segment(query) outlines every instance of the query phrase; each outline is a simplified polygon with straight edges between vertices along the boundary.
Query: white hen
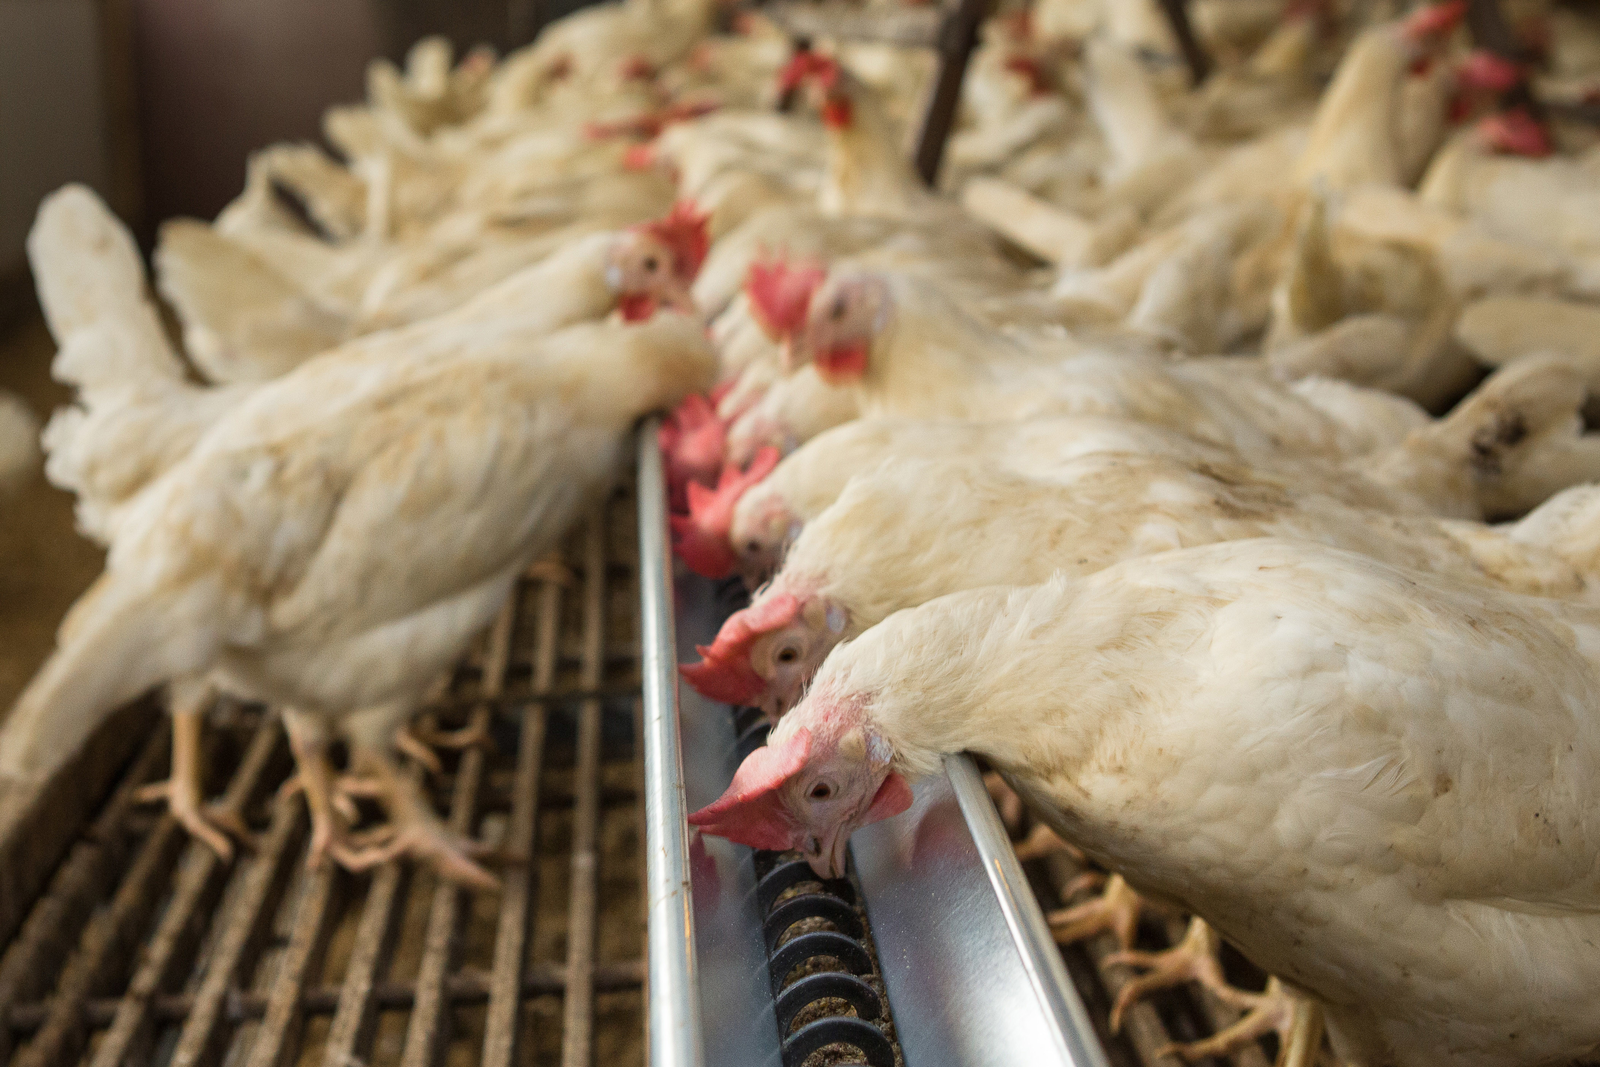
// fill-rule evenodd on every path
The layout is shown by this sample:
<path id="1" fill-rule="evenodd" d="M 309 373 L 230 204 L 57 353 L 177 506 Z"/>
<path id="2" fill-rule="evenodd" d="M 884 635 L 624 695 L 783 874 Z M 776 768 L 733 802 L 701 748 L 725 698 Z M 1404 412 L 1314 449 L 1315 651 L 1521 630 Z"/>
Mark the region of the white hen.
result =
<path id="1" fill-rule="evenodd" d="M 726 795 L 690 821 L 759 848 L 799 848 L 822 876 L 841 873 L 850 831 L 908 806 L 906 781 L 937 770 L 941 753 L 981 752 L 1060 834 L 1143 889 L 1191 909 L 1324 1010 L 1336 1055 L 1353 1067 L 1450 1064 L 1454 1067 L 1528 1067 L 1584 1058 L 1600 1041 L 1594 986 L 1600 979 L 1600 893 L 1594 875 L 1598 839 L 1587 787 L 1600 776 L 1599 613 L 1593 608 L 1447 584 L 1358 555 L 1301 542 L 1245 541 L 1169 553 L 1030 588 L 966 591 L 897 615 L 831 654 L 805 699 L 741 767 Z"/>
<path id="2" fill-rule="evenodd" d="M 425 352 L 408 361 L 321 359 L 256 391 L 213 426 L 186 456 L 141 494 L 122 516 L 105 572 L 75 606 L 61 629 L 59 648 L 23 694 L 0 735 L 0 774 L 27 779 L 45 775 L 116 705 L 164 679 L 193 680 L 217 671 L 230 691 L 294 708 L 297 757 L 315 766 L 328 730 L 341 725 L 389 783 L 394 818 L 425 821 L 401 827 L 402 840 L 455 876 L 483 879 L 462 848 L 407 795 L 408 781 L 388 768 L 389 745 L 430 684 L 489 620 L 524 567 L 555 545 L 583 504 L 609 485 L 625 455 L 624 438 L 636 417 L 710 383 L 715 360 L 701 329 L 688 317 L 665 314 L 642 326 L 584 324 L 532 343 L 524 336 L 488 334 L 446 358 Z M 325 798 L 312 791 L 316 851 L 352 860 Z"/>

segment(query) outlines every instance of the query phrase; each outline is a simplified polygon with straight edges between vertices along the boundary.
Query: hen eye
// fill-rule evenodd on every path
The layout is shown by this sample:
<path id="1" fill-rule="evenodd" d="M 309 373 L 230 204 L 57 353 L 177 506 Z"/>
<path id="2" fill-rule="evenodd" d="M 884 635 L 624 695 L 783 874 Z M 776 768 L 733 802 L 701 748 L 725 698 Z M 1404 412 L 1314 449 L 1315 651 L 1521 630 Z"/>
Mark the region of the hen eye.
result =
<path id="1" fill-rule="evenodd" d="M 776 658 L 779 663 L 787 664 L 795 662 L 798 658 L 798 651 L 792 647 L 786 647 L 778 653 Z"/>
<path id="2" fill-rule="evenodd" d="M 652 255 L 645 258 L 642 264 L 647 272 L 654 272 L 657 270 L 659 263 L 657 257 Z"/>
<path id="3" fill-rule="evenodd" d="M 746 543 L 746 551 L 751 554 L 759 552 L 761 547 L 758 541 L 752 540 Z"/>
<path id="4" fill-rule="evenodd" d="M 833 791 L 831 785 L 825 782 L 818 782 L 813 786 L 809 792 L 809 797 L 814 800 L 825 800 L 832 796 Z"/>
<path id="5" fill-rule="evenodd" d="M 842 320 L 846 313 L 847 309 L 846 301 L 841 296 L 834 301 L 830 313 L 832 320 L 837 321 Z"/>

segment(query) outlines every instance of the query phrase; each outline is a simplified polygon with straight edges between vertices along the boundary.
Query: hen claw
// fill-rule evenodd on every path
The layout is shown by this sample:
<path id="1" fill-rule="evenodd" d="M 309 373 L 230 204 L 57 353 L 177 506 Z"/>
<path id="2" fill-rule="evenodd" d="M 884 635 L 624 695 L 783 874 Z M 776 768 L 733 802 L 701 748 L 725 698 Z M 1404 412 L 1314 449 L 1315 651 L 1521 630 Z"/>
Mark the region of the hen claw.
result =
<path id="1" fill-rule="evenodd" d="M 1047 824 L 1037 823 L 1022 840 L 1014 843 L 1014 851 L 1019 862 L 1026 862 L 1059 852 L 1063 852 L 1074 859 L 1081 861 L 1084 853 L 1058 836 Z"/>
<path id="2" fill-rule="evenodd" d="M 493 751 L 494 745 L 491 728 L 487 722 L 480 722 L 453 730 L 445 730 L 425 725 L 414 725 L 405 730 L 399 731 L 400 736 L 408 734 L 412 740 L 419 745 L 458 750 L 477 747 Z M 438 762 L 435 755 L 434 762 Z"/>
<path id="3" fill-rule="evenodd" d="M 1250 1006 L 1248 1012 L 1234 1024 L 1203 1040 L 1185 1043 L 1171 1043 L 1157 1050 L 1156 1056 L 1175 1055 L 1190 1064 L 1211 1057 L 1225 1057 L 1274 1031 L 1280 1039 L 1280 1052 L 1274 1067 L 1314 1067 L 1322 1039 L 1323 1027 L 1322 1011 L 1316 1003 L 1288 992 L 1277 978 L 1269 978 L 1265 993 L 1257 994 L 1230 988 L 1229 1002 L 1241 1006 Z"/>
<path id="4" fill-rule="evenodd" d="M 495 854 L 495 846 L 456 835 L 440 824 L 420 820 L 401 828 L 385 827 L 379 829 L 389 831 L 388 839 L 382 843 L 358 846 L 337 842 L 331 844 L 329 854 L 349 870 L 362 871 L 403 856 L 427 861 L 442 876 L 451 881 L 470 887 L 493 891 L 500 889 L 501 881 L 473 859 Z"/>
<path id="5" fill-rule="evenodd" d="M 163 780 L 142 786 L 135 790 L 132 800 L 137 804 L 166 803 L 173 818 L 193 836 L 202 841 L 215 852 L 223 863 L 230 863 L 234 855 L 233 839 L 237 839 L 246 849 L 253 849 L 256 837 L 238 813 L 220 804 L 208 804 L 200 801 L 196 791 L 183 781 Z"/>
<path id="6" fill-rule="evenodd" d="M 1217 954 L 1220 946 L 1215 933 L 1207 923 L 1197 917 L 1192 919 L 1184 938 L 1176 945 L 1162 952 L 1150 952 L 1127 949 L 1109 954 L 1102 962 L 1146 969 L 1143 973 L 1132 979 L 1119 991 L 1110 1014 L 1111 1033 L 1119 1033 L 1127 1009 L 1153 992 L 1194 980 L 1226 1002 L 1240 1006 L 1236 999 L 1240 992 L 1227 984 Z"/>
<path id="7" fill-rule="evenodd" d="M 403 754 L 409 757 L 431 775 L 438 776 L 442 774 L 444 769 L 442 761 L 429 745 L 421 739 L 408 727 L 403 727 L 395 732 L 395 746 Z"/>
<path id="8" fill-rule="evenodd" d="M 350 823 L 358 822 L 361 816 L 353 798 L 368 795 L 363 790 L 365 785 L 359 780 L 346 776 L 337 780 L 334 789 L 330 791 L 329 802 L 336 811 Z M 277 792 L 279 799 L 288 799 L 305 792 L 306 788 L 304 779 L 299 772 L 284 780 Z"/>
<path id="9" fill-rule="evenodd" d="M 1071 944 L 1107 930 L 1114 934 L 1123 949 L 1132 947 L 1143 904 L 1142 898 L 1118 875 L 1112 875 L 1099 896 L 1089 901 L 1070 907 L 1053 911 L 1046 917 L 1057 944 Z"/>

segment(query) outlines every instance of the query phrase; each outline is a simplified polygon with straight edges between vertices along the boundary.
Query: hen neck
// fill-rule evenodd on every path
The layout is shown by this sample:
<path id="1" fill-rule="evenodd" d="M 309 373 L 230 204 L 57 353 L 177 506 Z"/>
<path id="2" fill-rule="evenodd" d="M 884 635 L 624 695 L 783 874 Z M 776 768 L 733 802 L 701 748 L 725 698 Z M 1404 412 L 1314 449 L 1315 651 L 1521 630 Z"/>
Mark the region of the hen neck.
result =
<path id="1" fill-rule="evenodd" d="M 991 407 L 999 386 L 993 365 L 1020 358 L 1015 343 L 964 312 L 940 294 L 924 291 L 921 286 L 897 285 L 894 314 L 875 341 L 862 386 L 864 406 L 876 413 L 921 417 L 975 417 Z"/>
<path id="2" fill-rule="evenodd" d="M 1097 713 L 1118 703 L 1128 707 L 1127 683 L 1092 665 L 1092 656 L 1079 653 L 1082 644 L 1059 632 L 1073 623 L 1067 612 L 1083 583 L 1061 577 L 1042 587 L 991 587 L 953 594 L 911 611 L 896 614 L 845 648 L 842 667 L 848 689 L 868 694 L 870 717 L 895 750 L 897 765 L 911 777 L 934 772 L 943 754 L 967 751 L 984 755 L 1003 768 L 1044 779 L 1067 777 L 1090 756 L 1106 717 Z M 1073 699 L 1056 701 L 1051 678 L 1074 678 Z M 817 689 L 825 689 L 829 679 L 819 679 Z"/>
<path id="3" fill-rule="evenodd" d="M 1397 91 L 1411 61 L 1407 51 L 1391 27 L 1377 27 L 1356 41 L 1340 66 L 1313 119 L 1306 150 L 1298 167 L 1301 182 L 1309 182 L 1321 177 L 1339 190 L 1363 183 L 1397 184 L 1401 177 L 1395 138 Z"/>
<path id="4" fill-rule="evenodd" d="M 870 89 L 852 81 L 846 89 L 851 114 L 846 125 L 828 125 L 826 169 L 817 204 L 823 214 L 835 217 L 861 216 L 910 217 L 926 198 L 925 190 L 900 150 L 900 142 Z"/>

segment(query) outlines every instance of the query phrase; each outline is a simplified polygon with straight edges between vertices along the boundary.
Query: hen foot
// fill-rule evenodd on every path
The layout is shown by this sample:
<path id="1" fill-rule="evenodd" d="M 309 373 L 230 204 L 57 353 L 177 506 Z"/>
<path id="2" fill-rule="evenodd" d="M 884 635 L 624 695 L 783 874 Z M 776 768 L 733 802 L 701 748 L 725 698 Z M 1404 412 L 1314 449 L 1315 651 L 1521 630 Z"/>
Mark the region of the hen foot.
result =
<path id="1" fill-rule="evenodd" d="M 417 751 L 432 748 L 459 750 L 477 747 L 492 750 L 494 744 L 490 727 L 486 721 L 453 730 L 444 730 L 426 723 L 416 723 L 397 732 L 397 746 L 435 774 L 443 770 L 436 755 L 430 752 L 431 761 L 417 756 Z M 408 741 L 398 740 L 402 735 L 409 737 Z"/>
<path id="2" fill-rule="evenodd" d="M 457 835 L 436 818 L 425 817 L 396 826 L 379 827 L 365 835 L 353 835 L 332 844 L 328 853 L 351 871 L 362 871 L 400 857 L 409 857 L 429 862 L 442 877 L 474 889 L 497 890 L 501 881 L 476 861 L 496 853 L 494 846 Z"/>
<path id="3" fill-rule="evenodd" d="M 395 746 L 403 754 L 410 758 L 431 775 L 437 776 L 443 773 L 443 764 L 430 745 L 417 736 L 408 724 L 395 731 Z"/>
<path id="4" fill-rule="evenodd" d="M 329 844 L 328 853 L 349 870 L 361 871 L 404 855 L 429 862 L 441 876 L 466 886 L 490 890 L 499 889 L 500 881 L 476 861 L 498 853 L 495 847 L 455 833 L 435 815 L 413 780 L 402 774 L 385 753 L 359 749 L 354 752 L 359 769 L 370 777 L 372 790 L 389 813 L 390 823 L 361 835 L 343 835 Z"/>
<path id="5" fill-rule="evenodd" d="M 338 776 L 331 790 L 328 802 L 347 822 L 354 823 L 360 820 L 360 812 L 355 803 L 356 798 L 371 795 L 371 787 L 363 781 L 347 776 Z M 289 798 L 306 792 L 306 784 L 301 772 L 297 771 L 283 782 L 278 791 L 280 797 Z"/>
<path id="6" fill-rule="evenodd" d="M 1054 937 L 1059 944 L 1070 944 L 1110 930 L 1124 949 L 1132 947 L 1144 901 L 1119 875 L 1112 874 L 1108 880 L 1097 874 L 1081 876 L 1068 889 L 1068 895 L 1080 888 L 1089 888 L 1104 880 L 1104 889 L 1098 897 L 1084 903 L 1050 912 L 1046 917 Z"/>
<path id="7" fill-rule="evenodd" d="M 303 793 L 309 810 L 312 826 L 306 861 L 307 869 L 318 870 L 330 855 L 337 860 L 353 846 L 349 828 L 360 816 L 349 791 L 341 787 L 339 779 L 327 757 L 326 746 L 318 733 L 296 729 L 297 723 L 290 719 L 290 738 L 298 772 L 279 789 L 282 794 Z"/>
<path id="8" fill-rule="evenodd" d="M 1239 1006 L 1236 997 L 1241 992 L 1226 984 L 1218 955 L 1220 944 L 1213 928 L 1197 917 L 1192 919 L 1184 938 L 1176 945 L 1162 952 L 1150 952 L 1126 949 L 1108 955 L 1104 962 L 1144 969 L 1144 973 L 1128 982 L 1118 993 L 1110 1014 L 1110 1028 L 1113 1033 L 1119 1033 L 1126 1010 L 1154 991 L 1194 981 L 1209 989 L 1226 1002 Z"/>
<path id="9" fill-rule="evenodd" d="M 1061 838 L 1048 825 L 1038 822 L 1022 840 L 1014 843 L 1014 850 L 1019 862 L 1025 862 L 1047 856 L 1062 851 L 1075 860 L 1082 861 L 1084 857 L 1081 851 Z"/>
<path id="10" fill-rule="evenodd" d="M 1190 1064 L 1211 1057 L 1225 1057 L 1251 1044 L 1269 1032 L 1277 1032 L 1281 1048 L 1274 1067 L 1315 1067 L 1323 1033 L 1323 1016 L 1320 1006 L 1308 999 L 1289 992 L 1276 977 L 1271 977 L 1264 992 L 1260 994 L 1229 988 L 1224 1000 L 1249 1010 L 1236 1023 L 1201 1041 L 1170 1044 L 1157 1051 L 1157 1057 L 1174 1054 Z"/>
<path id="11" fill-rule="evenodd" d="M 165 802 L 170 813 L 188 832 L 211 848 L 225 864 L 232 861 L 234 848 L 232 837 L 249 846 L 255 838 L 239 813 L 219 804 L 207 804 L 203 798 L 203 774 L 201 744 L 203 712 L 174 709 L 172 713 L 173 731 L 171 777 L 167 780 L 146 784 L 135 791 L 133 799 L 138 804 Z"/>
<path id="12" fill-rule="evenodd" d="M 1025 810 L 1021 798 L 1015 793 L 998 773 L 991 771 L 982 776 L 984 783 L 1000 815 L 1002 822 L 1009 832 L 1020 826 Z"/>

